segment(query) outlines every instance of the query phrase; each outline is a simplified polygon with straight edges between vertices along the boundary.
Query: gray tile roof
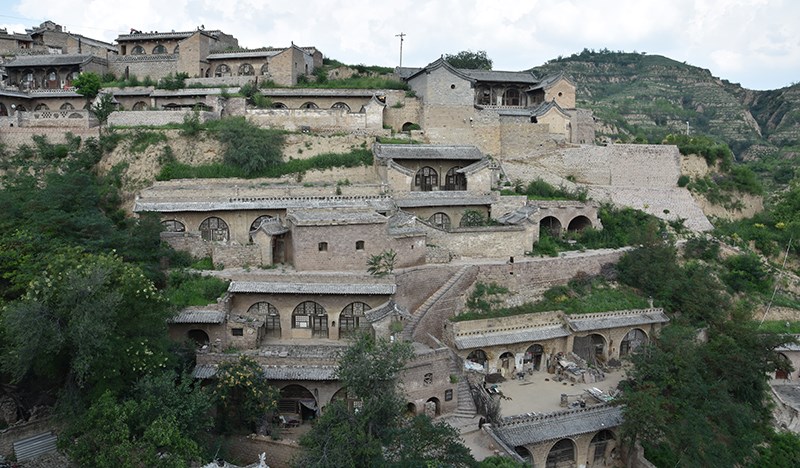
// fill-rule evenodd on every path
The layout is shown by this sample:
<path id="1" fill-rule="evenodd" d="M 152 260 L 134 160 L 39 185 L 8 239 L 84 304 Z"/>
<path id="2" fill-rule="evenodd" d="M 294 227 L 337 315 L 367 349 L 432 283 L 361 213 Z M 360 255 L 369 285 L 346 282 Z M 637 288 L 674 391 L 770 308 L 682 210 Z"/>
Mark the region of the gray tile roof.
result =
<path id="1" fill-rule="evenodd" d="M 563 79 L 574 85 L 574 84 L 563 72 L 559 72 L 554 74 L 549 75 L 541 79 L 536 85 L 532 86 L 529 90 L 542 89 L 547 89 L 560 80 Z"/>
<path id="2" fill-rule="evenodd" d="M 57 66 L 80 65 L 87 63 L 92 60 L 105 62 L 105 60 L 89 55 L 65 54 L 54 54 L 52 55 L 35 55 L 17 56 L 15 59 L 3 64 L 4 67 L 9 68 L 35 67 L 42 66 Z"/>
<path id="3" fill-rule="evenodd" d="M 490 194 L 478 194 L 461 191 L 437 191 L 433 192 L 410 192 L 402 195 L 402 198 L 398 198 L 394 201 L 398 207 L 404 208 L 439 206 L 464 206 L 489 205 L 494 201 L 494 197 Z"/>
<path id="4" fill-rule="evenodd" d="M 552 326 L 529 327 L 521 327 L 517 329 L 494 332 L 462 334 L 455 337 L 455 343 L 457 348 L 461 350 L 525 342 L 532 342 L 541 341 L 569 336 L 569 332 L 561 325 L 550 325 Z"/>
<path id="5" fill-rule="evenodd" d="M 293 210 L 288 212 L 286 218 L 297 226 L 343 225 L 370 224 L 387 224 L 388 218 L 374 211 L 352 211 L 331 209 L 329 210 Z"/>
<path id="6" fill-rule="evenodd" d="M 539 210 L 538 206 L 526 205 L 523 206 L 509 213 L 504 214 L 498 218 L 498 222 L 502 224 L 507 224 L 518 225 L 529 221 L 531 215 L 536 214 Z"/>
<path id="7" fill-rule="evenodd" d="M 491 162 L 487 157 L 481 160 L 456 170 L 457 173 L 472 174 L 480 170 L 490 166 Z"/>
<path id="8" fill-rule="evenodd" d="M 395 314 L 409 319 L 411 316 L 407 310 L 397 304 L 392 300 L 387 302 L 365 312 L 365 317 L 369 323 L 373 323 L 383 319 L 388 316 Z"/>
<path id="9" fill-rule="evenodd" d="M 219 324 L 224 322 L 225 314 L 222 310 L 206 309 L 200 309 L 192 308 L 190 309 L 184 309 L 175 316 L 169 319 L 167 323 L 180 324 Z"/>
<path id="10" fill-rule="evenodd" d="M 482 70 L 466 69 L 457 69 L 462 73 L 470 77 L 479 82 L 493 82 L 514 83 L 535 84 L 539 81 L 531 71 L 523 71 L 519 72 L 511 71 Z"/>
<path id="11" fill-rule="evenodd" d="M 126 41 L 142 41 L 156 39 L 184 39 L 189 37 L 199 31 L 195 31 L 171 32 L 153 32 L 145 33 L 123 34 L 119 35 L 116 40 L 117 42 Z M 200 30 L 200 32 L 210 37 L 215 37 L 222 31 L 218 30 Z"/>
<path id="12" fill-rule="evenodd" d="M 391 211 L 394 207 L 394 203 L 391 197 L 385 196 L 343 196 L 315 197 L 309 196 L 307 197 L 264 197 L 230 198 L 226 200 L 204 201 L 175 201 L 159 199 L 148 200 L 140 199 L 135 202 L 134 211 L 139 212 L 194 212 L 219 211 L 282 209 L 335 208 L 368 207 L 381 211 Z"/>
<path id="13" fill-rule="evenodd" d="M 570 329 L 577 332 L 624 327 L 657 323 L 665 323 L 669 322 L 669 318 L 660 307 L 650 309 L 640 309 L 589 314 L 571 315 L 566 317 L 567 323 Z"/>
<path id="14" fill-rule="evenodd" d="M 574 410 L 563 411 L 530 417 L 516 418 L 505 418 L 503 422 L 494 426 L 492 430 L 509 446 L 514 447 L 574 436 L 617 427 L 622 423 L 622 406 L 596 405 L 590 407 Z"/>
<path id="15" fill-rule="evenodd" d="M 274 218 L 267 220 L 263 221 L 256 229 L 250 232 L 252 234 L 260 230 L 264 232 L 268 235 L 273 236 L 280 235 L 290 231 L 289 229 L 283 225 L 279 219 Z"/>
<path id="16" fill-rule="evenodd" d="M 401 237 L 422 236 L 426 234 L 426 230 L 417 224 L 417 219 L 413 214 L 400 210 L 398 210 L 395 214 L 390 217 L 387 231 L 389 235 Z"/>
<path id="17" fill-rule="evenodd" d="M 20 91 L 7 89 L 0 89 L 0 96 L 5 96 L 19 98 L 28 99 L 32 98 L 28 94 Z"/>
<path id="18" fill-rule="evenodd" d="M 404 144 L 397 145 L 393 144 L 384 144 L 376 143 L 373 147 L 373 151 L 376 157 L 387 159 L 423 159 L 428 160 L 433 159 L 456 160 L 479 160 L 484 157 L 478 148 L 474 146 L 440 145 Z"/>
<path id="19" fill-rule="evenodd" d="M 542 103 L 537 107 L 531 110 L 531 114 L 538 117 L 544 115 L 552 109 L 555 109 L 562 113 L 566 115 L 566 112 L 554 101 L 548 101 Z"/>
<path id="20" fill-rule="evenodd" d="M 336 89 L 314 88 L 268 88 L 261 89 L 261 93 L 266 96 L 273 97 L 303 97 L 307 96 L 324 97 L 361 97 L 368 98 L 376 94 L 380 96 L 385 94 L 385 90 L 371 89 Z"/>
<path id="21" fill-rule="evenodd" d="M 395 293 L 396 287 L 395 283 L 302 283 L 270 282 L 238 281 L 234 281 L 229 285 L 228 292 L 233 293 L 291 294 L 312 294 L 335 295 L 390 295 Z"/>
<path id="22" fill-rule="evenodd" d="M 208 55 L 207 58 L 209 61 L 214 60 L 235 59 L 272 57 L 281 53 L 287 49 L 274 49 L 272 50 L 242 51 L 225 52 L 213 53 Z"/>
<path id="23" fill-rule="evenodd" d="M 796 343 L 786 343 L 776 348 L 776 351 L 800 351 L 800 342 Z M 795 339 L 800 340 L 800 335 L 796 334 L 792 335 Z"/>
<path id="24" fill-rule="evenodd" d="M 530 117 L 534 115 L 531 108 L 516 108 L 502 107 L 496 108 L 492 107 L 491 109 L 496 112 L 501 116 L 509 116 L 526 117 Z"/>

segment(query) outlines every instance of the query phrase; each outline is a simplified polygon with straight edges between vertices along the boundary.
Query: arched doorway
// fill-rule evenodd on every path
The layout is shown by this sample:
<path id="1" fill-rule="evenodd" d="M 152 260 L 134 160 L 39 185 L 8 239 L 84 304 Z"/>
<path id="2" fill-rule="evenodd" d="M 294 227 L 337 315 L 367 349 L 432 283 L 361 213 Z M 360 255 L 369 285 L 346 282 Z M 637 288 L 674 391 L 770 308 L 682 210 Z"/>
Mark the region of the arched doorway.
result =
<path id="1" fill-rule="evenodd" d="M 516 367 L 514 354 L 507 351 L 500 355 L 499 359 L 499 363 L 498 367 L 504 371 L 503 376 L 509 375 L 514 369 Z"/>
<path id="2" fill-rule="evenodd" d="M 365 312 L 372 308 L 367 304 L 362 302 L 354 302 L 344 307 L 339 316 L 339 338 L 355 337 L 357 333 L 365 324 L 364 320 Z"/>
<path id="3" fill-rule="evenodd" d="M 439 416 L 441 412 L 440 401 L 437 397 L 432 397 L 427 400 L 425 406 L 425 414 L 432 418 L 436 416 Z"/>
<path id="4" fill-rule="evenodd" d="M 647 334 L 642 330 L 637 328 L 629 331 L 622 340 L 620 344 L 620 357 L 625 356 L 637 350 L 641 346 L 647 344 L 648 340 Z"/>
<path id="5" fill-rule="evenodd" d="M 592 228 L 592 223 L 590 219 L 585 216 L 581 215 L 572 219 L 569 223 L 567 228 L 568 232 L 580 232 L 588 228 Z"/>
<path id="6" fill-rule="evenodd" d="M 197 329 L 193 329 L 188 331 L 187 338 L 195 343 L 199 347 L 210 344 L 210 340 L 208 335 L 205 331 Z"/>
<path id="7" fill-rule="evenodd" d="M 213 241 L 221 241 L 225 242 L 229 240 L 229 229 L 227 223 L 219 217 L 208 217 L 200 225 L 199 229 L 202 240 Z"/>
<path id="8" fill-rule="evenodd" d="M 286 414 L 295 415 L 302 420 L 310 420 L 316 418 L 318 411 L 318 404 L 316 398 L 308 389 L 301 385 L 291 384 L 281 389 L 278 404 L 278 412 Z"/>
<path id="9" fill-rule="evenodd" d="M 444 189 L 450 191 L 456 191 L 467 190 L 467 180 L 465 174 L 458 172 L 463 167 L 457 166 L 448 170 L 446 174 L 445 186 Z"/>
<path id="10" fill-rule="evenodd" d="M 604 429 L 595 434 L 589 445 L 589 453 L 587 454 L 587 458 L 590 463 L 590 466 L 602 467 L 606 466 L 606 460 L 611 449 L 613 449 L 615 444 L 614 442 L 615 438 L 613 432 L 607 429 Z"/>
<path id="11" fill-rule="evenodd" d="M 545 465 L 546 468 L 570 468 L 575 466 L 575 443 L 570 439 L 561 439 L 553 445 L 548 454 Z"/>
<path id="12" fill-rule="evenodd" d="M 247 309 L 246 315 L 260 324 L 258 331 L 257 342 L 260 343 L 263 338 L 268 337 L 281 338 L 281 328 L 279 311 L 271 303 L 264 301 L 255 303 Z"/>
<path id="13" fill-rule="evenodd" d="M 410 402 L 406 404 L 406 413 L 411 416 L 416 416 L 417 412 L 416 406 L 414 403 Z"/>
<path id="14" fill-rule="evenodd" d="M 411 122 L 406 122 L 402 125 L 401 130 L 404 132 L 409 132 L 413 130 L 419 130 L 420 128 L 419 124 L 418 124 Z"/>
<path id="15" fill-rule="evenodd" d="M 419 191 L 433 191 L 434 188 L 438 188 L 438 174 L 436 170 L 428 166 L 426 166 L 417 171 L 414 180 L 414 190 Z"/>
<path id="16" fill-rule="evenodd" d="M 540 221 L 539 225 L 540 235 L 545 232 L 546 232 L 553 237 L 560 237 L 562 229 L 562 225 L 558 219 L 552 216 L 547 216 Z"/>
<path id="17" fill-rule="evenodd" d="M 525 370 L 530 369 L 537 371 L 541 370 L 541 366 L 543 358 L 544 352 L 543 346 L 539 344 L 534 344 L 527 349 L 524 356 L 523 362 L 523 366 Z"/>
<path id="18" fill-rule="evenodd" d="M 294 310 L 292 314 L 292 328 L 306 329 L 310 328 L 312 331 L 312 337 L 323 338 L 328 338 L 328 320 L 327 313 L 323 306 L 313 301 L 305 301 L 298 305 Z"/>
<path id="19" fill-rule="evenodd" d="M 786 370 L 782 369 L 778 369 L 775 373 L 775 379 L 783 379 L 785 380 L 789 378 L 789 372 Z M 779 353 L 780 356 L 787 361 L 789 361 L 788 357 L 783 353 Z"/>
<path id="20" fill-rule="evenodd" d="M 342 387 L 331 397 L 331 402 L 342 401 L 347 407 L 349 411 L 353 411 L 353 409 L 359 407 L 360 401 L 353 396 L 349 394 L 346 388 Z"/>
<path id="21" fill-rule="evenodd" d="M 466 359 L 474 363 L 480 364 L 485 370 L 488 361 L 488 357 L 484 351 L 480 349 L 477 349 L 472 351 L 468 354 Z"/>
<path id="22" fill-rule="evenodd" d="M 606 340 L 601 334 L 591 334 L 583 337 L 575 337 L 573 343 L 573 352 L 586 361 L 591 364 L 596 364 L 599 362 L 605 362 L 606 358 Z"/>

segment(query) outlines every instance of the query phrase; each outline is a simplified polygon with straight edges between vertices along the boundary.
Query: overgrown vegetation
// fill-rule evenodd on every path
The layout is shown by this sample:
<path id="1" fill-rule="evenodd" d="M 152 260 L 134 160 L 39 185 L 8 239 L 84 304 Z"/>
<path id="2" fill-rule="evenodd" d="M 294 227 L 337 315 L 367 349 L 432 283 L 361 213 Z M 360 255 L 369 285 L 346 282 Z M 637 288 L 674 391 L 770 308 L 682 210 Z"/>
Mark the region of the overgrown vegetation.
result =
<path id="1" fill-rule="evenodd" d="M 527 195 L 529 199 L 546 200 L 576 200 L 584 202 L 588 200 L 588 191 L 584 188 L 580 187 L 573 190 L 563 187 L 556 187 L 540 178 L 538 178 L 524 186 L 522 181 L 513 181 L 513 189 L 505 189 L 500 192 L 504 195 Z"/>
<path id="2" fill-rule="evenodd" d="M 213 276 L 205 276 L 195 273 L 188 273 L 182 270 L 175 270 L 170 273 L 167 279 L 167 286 L 164 293 L 172 307 L 176 309 L 181 309 L 188 306 L 199 306 L 211 304 L 224 294 L 227 289 L 229 282 L 225 281 Z"/>

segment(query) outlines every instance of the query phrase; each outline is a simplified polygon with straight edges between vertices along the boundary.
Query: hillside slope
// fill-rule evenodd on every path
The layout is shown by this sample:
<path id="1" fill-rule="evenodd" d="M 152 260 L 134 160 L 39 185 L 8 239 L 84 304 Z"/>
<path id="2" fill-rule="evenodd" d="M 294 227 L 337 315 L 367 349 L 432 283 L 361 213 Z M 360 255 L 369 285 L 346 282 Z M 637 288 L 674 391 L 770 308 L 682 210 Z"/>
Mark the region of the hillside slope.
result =
<path id="1" fill-rule="evenodd" d="M 714 76 L 707 70 L 661 56 L 636 53 L 585 50 L 581 53 L 555 59 L 531 70 L 540 76 L 561 71 L 572 77 L 577 87 L 578 106 L 593 109 L 600 125 L 598 135 L 658 142 L 668 133 L 686 132 L 688 121 L 689 131 L 711 135 L 727 143 L 741 159 L 750 147 L 759 148 L 762 154 L 765 146 L 774 150 L 800 146 L 800 85 L 769 91 L 753 91 Z"/>

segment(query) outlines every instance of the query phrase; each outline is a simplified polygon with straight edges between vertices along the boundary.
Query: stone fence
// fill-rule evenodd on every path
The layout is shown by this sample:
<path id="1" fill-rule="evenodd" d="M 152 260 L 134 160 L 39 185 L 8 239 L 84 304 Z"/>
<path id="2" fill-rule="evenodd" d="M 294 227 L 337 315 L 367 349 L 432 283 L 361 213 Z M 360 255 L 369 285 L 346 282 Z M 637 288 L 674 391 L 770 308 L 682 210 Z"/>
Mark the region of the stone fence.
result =
<path id="1" fill-rule="evenodd" d="M 65 128 L 73 127 L 82 128 L 89 128 L 99 125 L 97 120 L 88 110 L 76 110 L 45 110 L 35 111 L 19 112 L 19 127 L 42 127 Z"/>
<path id="2" fill-rule="evenodd" d="M 112 126 L 160 126 L 172 124 L 182 124 L 187 115 L 192 115 L 194 111 L 187 109 L 186 110 L 164 111 L 155 110 L 135 111 L 117 111 L 112 113 L 109 117 L 108 124 Z M 219 119 L 219 114 L 215 112 L 202 111 L 198 113 L 200 122 Z"/>
<path id="3" fill-rule="evenodd" d="M 383 126 L 383 107 L 374 106 L 368 108 L 363 112 L 350 112 L 346 109 L 257 109 L 247 110 L 248 119 L 260 126 L 282 128 L 289 131 L 346 132 L 363 131 L 385 133 Z"/>
<path id="4" fill-rule="evenodd" d="M 233 87 L 240 87 L 248 83 L 255 82 L 257 76 L 224 76 L 218 77 L 193 78 L 189 78 L 185 82 L 187 86 L 200 85 L 207 87 L 220 87 L 224 86 Z"/>

